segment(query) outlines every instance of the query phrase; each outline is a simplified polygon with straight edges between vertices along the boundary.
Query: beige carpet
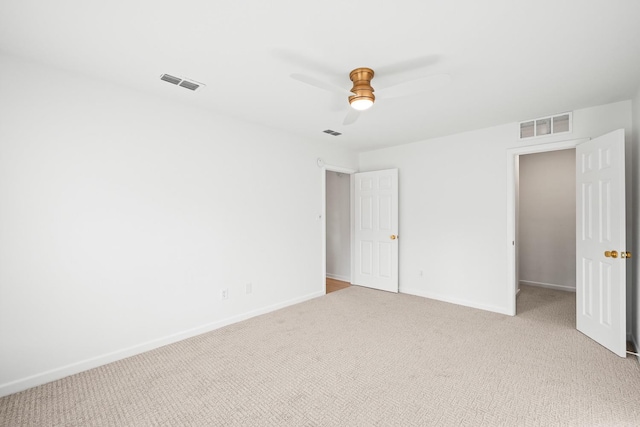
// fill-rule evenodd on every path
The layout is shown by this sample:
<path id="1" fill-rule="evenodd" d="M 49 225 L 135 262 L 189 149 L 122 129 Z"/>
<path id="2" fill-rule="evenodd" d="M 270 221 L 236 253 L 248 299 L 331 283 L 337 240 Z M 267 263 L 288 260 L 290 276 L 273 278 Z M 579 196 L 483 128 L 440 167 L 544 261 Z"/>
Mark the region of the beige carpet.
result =
<path id="1" fill-rule="evenodd" d="M 207 334 L 0 399 L 0 424 L 4 426 L 135 426 L 158 425 L 221 426 L 412 426 L 574 425 L 587 426 L 640 425 L 640 368 L 635 358 L 620 359 L 574 330 L 575 294 L 525 287 L 518 298 L 518 317 L 505 316 L 406 295 L 397 295 L 354 286 L 295 306 L 245 321 Z"/>

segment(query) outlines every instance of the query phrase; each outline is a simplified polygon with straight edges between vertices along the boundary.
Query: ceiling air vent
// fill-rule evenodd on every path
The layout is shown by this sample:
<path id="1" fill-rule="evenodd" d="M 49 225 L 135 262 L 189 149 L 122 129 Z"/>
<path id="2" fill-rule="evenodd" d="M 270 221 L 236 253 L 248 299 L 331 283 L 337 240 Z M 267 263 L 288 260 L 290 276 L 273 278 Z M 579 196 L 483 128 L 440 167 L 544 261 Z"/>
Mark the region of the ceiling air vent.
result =
<path id="1" fill-rule="evenodd" d="M 193 91 L 204 85 L 204 84 L 187 79 L 177 77 L 167 74 L 162 74 L 160 78 L 164 81 L 168 82 Z"/>
<path id="2" fill-rule="evenodd" d="M 335 136 L 343 135 L 341 133 L 334 131 L 330 129 L 326 129 L 328 130 L 325 130 L 322 132 Z"/>
<path id="3" fill-rule="evenodd" d="M 179 86 L 192 90 L 196 90 L 200 85 L 189 81 L 183 80 L 179 85 Z"/>
<path id="4" fill-rule="evenodd" d="M 166 74 L 164 74 L 161 76 L 161 80 L 174 84 L 176 84 L 176 85 L 180 83 L 182 79 Z"/>
<path id="5" fill-rule="evenodd" d="M 572 133 L 572 112 L 568 112 L 552 116 L 529 120 L 520 123 L 519 132 L 519 138 L 524 139 L 540 137 L 561 133 Z"/>

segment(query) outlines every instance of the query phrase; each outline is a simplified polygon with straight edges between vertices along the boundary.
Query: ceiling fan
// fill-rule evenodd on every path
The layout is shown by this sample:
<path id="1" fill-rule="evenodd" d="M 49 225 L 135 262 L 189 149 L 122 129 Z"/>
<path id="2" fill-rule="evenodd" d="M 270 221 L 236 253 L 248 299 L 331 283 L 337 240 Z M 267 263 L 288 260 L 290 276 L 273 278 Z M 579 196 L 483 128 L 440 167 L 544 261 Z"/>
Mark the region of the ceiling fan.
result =
<path id="1" fill-rule="evenodd" d="M 349 125 L 356 122 L 362 112 L 372 107 L 376 100 L 371 82 L 375 74 L 373 69 L 364 67 L 353 69 L 349 74 L 349 78 L 353 83 L 353 87 L 349 90 L 333 84 L 308 75 L 296 73 L 289 75 L 293 79 L 327 91 L 346 96 L 351 107 L 344 120 L 342 125 Z M 383 100 L 420 94 L 440 87 L 451 81 L 451 77 L 447 74 L 435 74 L 407 80 L 384 87 L 378 90 L 379 97 Z"/>

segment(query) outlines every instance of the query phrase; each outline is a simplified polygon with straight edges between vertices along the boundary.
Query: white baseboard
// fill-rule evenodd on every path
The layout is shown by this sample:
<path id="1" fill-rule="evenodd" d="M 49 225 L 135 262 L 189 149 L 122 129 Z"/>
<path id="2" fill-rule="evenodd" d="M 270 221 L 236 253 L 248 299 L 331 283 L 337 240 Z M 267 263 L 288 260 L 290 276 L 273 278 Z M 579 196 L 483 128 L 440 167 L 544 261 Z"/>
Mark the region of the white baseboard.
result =
<path id="1" fill-rule="evenodd" d="M 557 290 L 565 291 L 570 292 L 576 292 L 576 291 L 575 287 L 571 287 L 569 286 L 552 284 L 540 282 L 521 280 L 520 279 L 519 284 L 529 285 Z"/>
<path id="2" fill-rule="evenodd" d="M 507 315 L 511 315 L 511 314 L 506 307 L 501 307 L 479 303 L 472 301 L 462 299 L 438 294 L 431 292 L 418 289 L 401 287 L 398 292 L 413 295 L 423 297 L 440 301 L 488 311 Z"/>
<path id="3" fill-rule="evenodd" d="M 70 364 L 0 385 L 0 397 L 6 396 L 15 393 L 97 367 L 139 354 L 195 336 L 218 329 L 225 326 L 263 314 L 306 301 L 324 295 L 324 292 L 314 292 L 314 293 L 223 319 L 160 338 L 152 340 L 133 346 Z"/>
<path id="4" fill-rule="evenodd" d="M 329 278 L 342 281 L 349 283 L 351 282 L 351 278 L 348 276 L 339 275 L 330 273 L 327 272 L 326 275 L 327 278 Z"/>

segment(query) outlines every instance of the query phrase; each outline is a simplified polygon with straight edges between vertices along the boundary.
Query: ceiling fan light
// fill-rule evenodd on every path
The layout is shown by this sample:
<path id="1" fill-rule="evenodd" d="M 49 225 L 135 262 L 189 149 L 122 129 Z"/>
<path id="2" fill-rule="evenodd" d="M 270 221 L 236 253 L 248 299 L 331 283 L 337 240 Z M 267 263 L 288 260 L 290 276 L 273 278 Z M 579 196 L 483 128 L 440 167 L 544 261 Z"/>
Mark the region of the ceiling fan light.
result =
<path id="1" fill-rule="evenodd" d="M 373 87 L 371 85 L 371 80 L 374 75 L 374 71 L 372 69 L 363 67 L 352 70 L 350 74 L 350 80 L 354 83 L 352 88 L 350 91 L 355 95 L 349 96 L 349 102 L 352 108 L 359 111 L 366 110 L 372 106 L 375 100 L 374 91 Z"/>
<path id="2" fill-rule="evenodd" d="M 350 101 L 350 106 L 356 110 L 361 111 L 369 109 L 373 104 L 373 100 L 365 98 L 360 98 L 362 99 L 355 99 Z"/>

